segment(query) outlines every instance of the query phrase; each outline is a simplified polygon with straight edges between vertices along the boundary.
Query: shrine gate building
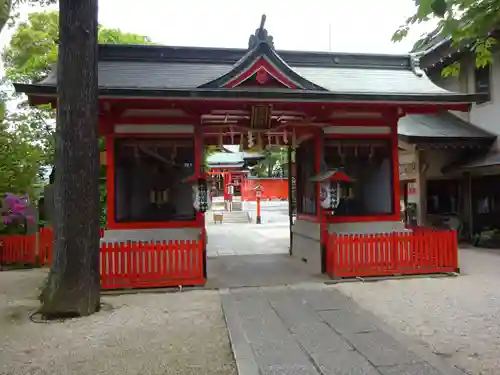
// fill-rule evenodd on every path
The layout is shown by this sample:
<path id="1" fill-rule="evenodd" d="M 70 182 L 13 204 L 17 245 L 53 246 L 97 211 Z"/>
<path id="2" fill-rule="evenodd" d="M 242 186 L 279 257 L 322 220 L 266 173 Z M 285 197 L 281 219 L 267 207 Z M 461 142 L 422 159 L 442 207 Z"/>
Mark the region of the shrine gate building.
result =
<path id="1" fill-rule="evenodd" d="M 153 240 L 160 239 L 183 240 L 204 238 L 205 216 L 194 209 L 190 180 L 204 178 L 204 150 L 207 145 L 234 144 L 245 150 L 273 145 L 289 146 L 295 150 L 297 217 L 292 229 L 291 254 L 306 261 L 313 272 L 325 271 L 324 244 L 331 233 L 388 233 L 405 231 L 400 215 L 397 123 L 405 114 L 432 113 L 442 110 L 467 111 L 471 103 L 482 99 L 483 94 L 466 94 L 447 91 L 433 84 L 419 67 L 418 56 L 286 51 L 276 49 L 263 24 L 250 38 L 247 49 L 138 45 L 99 45 L 100 135 L 106 138 L 108 206 L 107 237 L 125 240 Z M 28 95 L 31 105 L 50 104 L 56 107 L 56 71 L 36 84 L 15 84 L 16 90 Z M 340 203 L 333 212 L 322 206 L 321 186 L 340 169 L 351 179 L 342 185 Z"/>

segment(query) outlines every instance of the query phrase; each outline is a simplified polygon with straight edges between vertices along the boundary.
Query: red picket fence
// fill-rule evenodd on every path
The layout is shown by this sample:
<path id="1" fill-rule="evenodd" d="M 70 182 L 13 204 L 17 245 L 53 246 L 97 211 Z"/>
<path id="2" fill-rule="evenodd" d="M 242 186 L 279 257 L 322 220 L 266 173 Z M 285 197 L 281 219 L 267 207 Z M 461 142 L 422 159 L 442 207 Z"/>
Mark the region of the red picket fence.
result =
<path id="1" fill-rule="evenodd" d="M 396 232 L 388 234 L 329 234 L 327 245 L 327 273 L 333 277 L 362 277 L 396 275 L 444 273 L 458 271 L 458 247 L 456 231 L 447 230 L 432 230 L 428 229 L 411 232 Z"/>
<path id="2" fill-rule="evenodd" d="M 0 264 L 5 265 L 9 265 L 18 263 L 23 264 L 36 264 L 36 235 L 0 235 Z"/>
<path id="3" fill-rule="evenodd" d="M 197 285 L 203 285 L 205 281 L 203 269 L 203 241 L 174 241 L 151 243 L 137 242 L 101 243 L 100 260 L 101 286 L 104 289 L 139 288 Z M 51 265 L 53 254 L 53 232 L 51 228 L 42 228 L 39 233 L 37 242 L 37 235 L 0 236 L 0 264 L 32 264 Z M 101 239 L 104 233 L 104 228 L 101 232 Z"/>
<path id="4" fill-rule="evenodd" d="M 203 274 L 203 250 L 202 241 L 168 241 L 170 242 L 146 243 L 109 243 L 101 245 L 101 285 L 103 289 L 163 287 L 185 285 L 203 285 L 205 281 Z"/>

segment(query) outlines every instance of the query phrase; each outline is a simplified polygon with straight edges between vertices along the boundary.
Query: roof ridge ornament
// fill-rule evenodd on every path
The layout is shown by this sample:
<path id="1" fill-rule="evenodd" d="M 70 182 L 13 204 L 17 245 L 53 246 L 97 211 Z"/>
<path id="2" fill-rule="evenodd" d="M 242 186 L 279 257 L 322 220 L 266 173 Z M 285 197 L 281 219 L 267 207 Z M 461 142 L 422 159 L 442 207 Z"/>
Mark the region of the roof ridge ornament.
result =
<path id="1" fill-rule="evenodd" d="M 255 48 L 261 43 L 265 43 L 269 45 L 270 47 L 274 49 L 273 37 L 272 36 L 268 34 L 268 32 L 264 27 L 266 19 L 266 15 L 264 13 L 261 18 L 260 28 L 256 29 L 256 30 L 254 34 L 250 36 L 248 44 L 248 49 L 251 50 Z"/>
<path id="2" fill-rule="evenodd" d="M 411 68 L 414 74 L 418 77 L 423 77 L 425 73 L 424 72 L 420 66 L 420 58 L 424 55 L 421 53 L 411 53 L 410 56 L 410 62 Z"/>

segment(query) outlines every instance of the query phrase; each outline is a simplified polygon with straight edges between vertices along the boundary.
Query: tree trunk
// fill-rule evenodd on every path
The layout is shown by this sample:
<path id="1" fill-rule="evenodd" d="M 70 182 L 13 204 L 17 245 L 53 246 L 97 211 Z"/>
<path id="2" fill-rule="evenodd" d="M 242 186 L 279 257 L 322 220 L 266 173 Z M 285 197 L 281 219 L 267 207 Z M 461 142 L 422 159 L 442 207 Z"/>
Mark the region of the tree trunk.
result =
<path id="1" fill-rule="evenodd" d="M 58 66 L 58 94 L 56 140 L 54 208 L 54 231 L 55 235 L 54 260 L 47 285 L 42 294 L 42 304 L 41 313 L 47 317 L 84 316 L 92 314 L 99 309 L 100 298 L 99 251 L 99 175 L 98 122 L 97 42 L 97 0 L 59 0 L 60 12 L 59 36 L 60 40 Z"/>
<path id="2" fill-rule="evenodd" d="M 12 0 L 0 0 L 0 33 L 4 27 L 9 19 L 12 6 Z"/>

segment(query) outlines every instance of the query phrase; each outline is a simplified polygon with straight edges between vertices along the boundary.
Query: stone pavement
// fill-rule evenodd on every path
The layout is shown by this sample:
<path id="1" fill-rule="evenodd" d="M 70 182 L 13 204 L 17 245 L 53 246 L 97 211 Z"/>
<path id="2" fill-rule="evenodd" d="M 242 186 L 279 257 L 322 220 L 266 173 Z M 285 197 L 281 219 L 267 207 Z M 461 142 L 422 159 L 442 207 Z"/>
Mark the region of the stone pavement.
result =
<path id="1" fill-rule="evenodd" d="M 331 287 L 317 283 L 288 286 L 227 289 L 220 291 L 224 313 L 234 354 L 237 364 L 239 375 L 386 375 L 447 375 L 464 374 L 456 369 L 448 366 L 424 347 L 405 336 L 393 331 L 369 312 L 360 308 L 356 303 Z"/>
<path id="2" fill-rule="evenodd" d="M 327 277 L 323 275 L 312 275 L 305 264 L 300 259 L 289 257 L 289 227 L 287 223 L 283 224 L 227 224 L 207 226 L 208 242 L 207 246 L 208 260 L 208 274 L 206 288 L 227 288 L 257 286 L 286 285 L 309 281 L 327 281 Z"/>
<path id="3" fill-rule="evenodd" d="M 208 277 L 205 286 L 210 289 L 215 288 L 226 288 L 289 285 L 305 282 L 323 282 L 330 279 L 324 275 L 312 275 L 310 271 L 304 263 L 296 258 L 292 258 L 288 254 L 258 255 L 224 256 L 208 259 Z"/>
<path id="4" fill-rule="evenodd" d="M 232 255 L 282 254 L 288 254 L 290 233 L 288 221 L 283 223 L 255 224 L 230 224 L 226 223 L 211 225 L 207 225 L 207 233 L 208 237 L 207 252 L 209 258 L 212 257 Z"/>

